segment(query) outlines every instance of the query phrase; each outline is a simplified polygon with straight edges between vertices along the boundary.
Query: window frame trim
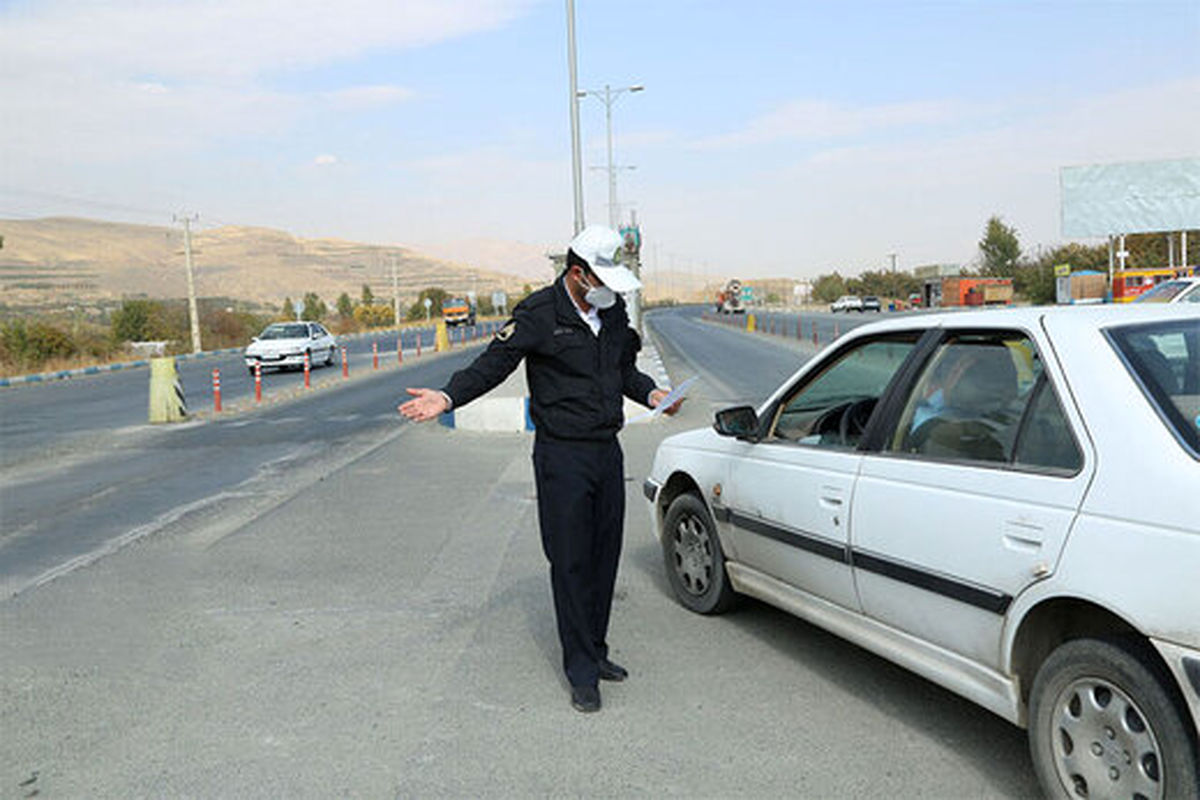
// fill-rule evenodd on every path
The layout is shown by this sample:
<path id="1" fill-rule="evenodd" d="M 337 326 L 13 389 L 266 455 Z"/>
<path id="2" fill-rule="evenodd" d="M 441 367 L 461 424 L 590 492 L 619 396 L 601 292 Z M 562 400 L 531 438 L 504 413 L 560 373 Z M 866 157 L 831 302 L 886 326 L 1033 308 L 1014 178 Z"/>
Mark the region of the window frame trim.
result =
<path id="1" fill-rule="evenodd" d="M 918 368 L 908 378 L 908 383 L 892 399 L 896 404 L 893 417 L 888 419 L 888 425 L 879 425 L 880 447 L 869 451 L 879 456 L 923 463 L 962 466 L 1072 480 L 1087 469 L 1087 455 L 1056 386 L 1043 348 L 1035 333 L 1021 327 L 938 327 L 927 331 L 933 334 Z M 927 364 L 939 347 L 952 337 L 967 335 L 980 335 L 1004 338 L 1014 334 L 1023 337 L 1032 344 L 1043 365 L 1043 369 L 1027 398 L 1009 459 L 1002 462 L 966 458 L 936 457 L 887 449 L 885 444 L 893 437 L 905 404 Z M 1015 463 L 1015 456 L 1035 395 L 1041 388 L 1043 381 L 1050 387 L 1080 458 L 1080 466 L 1074 471 L 1049 466 Z"/>

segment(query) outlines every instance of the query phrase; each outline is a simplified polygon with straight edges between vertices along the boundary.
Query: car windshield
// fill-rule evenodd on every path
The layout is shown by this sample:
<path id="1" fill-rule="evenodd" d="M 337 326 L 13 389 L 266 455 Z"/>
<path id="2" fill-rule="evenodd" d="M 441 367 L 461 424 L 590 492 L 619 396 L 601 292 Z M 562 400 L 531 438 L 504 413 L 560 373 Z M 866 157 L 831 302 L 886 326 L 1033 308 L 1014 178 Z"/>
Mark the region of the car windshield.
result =
<path id="1" fill-rule="evenodd" d="M 1143 293 L 1137 298 L 1135 302 L 1156 303 L 1169 303 L 1184 292 L 1191 286 L 1196 285 L 1188 281 L 1173 281 L 1166 281 Z"/>
<path id="2" fill-rule="evenodd" d="M 1184 320 L 1118 327 L 1109 332 L 1108 336 L 1137 380 L 1143 391 L 1176 436 L 1195 457 L 1200 458 L 1200 326 L 1194 318 Z"/>
<path id="3" fill-rule="evenodd" d="M 307 326 L 302 324 L 285 324 L 281 325 L 272 325 L 266 328 L 262 333 L 259 338 L 263 340 L 273 340 L 286 339 L 307 338 L 308 334 Z"/>

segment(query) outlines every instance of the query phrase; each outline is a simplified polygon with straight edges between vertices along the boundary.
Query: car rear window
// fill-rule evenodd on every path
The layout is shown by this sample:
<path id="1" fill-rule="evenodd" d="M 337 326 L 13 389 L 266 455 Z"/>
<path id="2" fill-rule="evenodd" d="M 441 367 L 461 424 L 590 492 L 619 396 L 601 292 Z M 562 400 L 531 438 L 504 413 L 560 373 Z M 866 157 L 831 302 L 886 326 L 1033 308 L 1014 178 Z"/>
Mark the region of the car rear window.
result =
<path id="1" fill-rule="evenodd" d="M 1141 388 L 1164 422 L 1194 457 L 1200 458 L 1200 320 L 1188 319 L 1117 327 L 1106 333 Z"/>

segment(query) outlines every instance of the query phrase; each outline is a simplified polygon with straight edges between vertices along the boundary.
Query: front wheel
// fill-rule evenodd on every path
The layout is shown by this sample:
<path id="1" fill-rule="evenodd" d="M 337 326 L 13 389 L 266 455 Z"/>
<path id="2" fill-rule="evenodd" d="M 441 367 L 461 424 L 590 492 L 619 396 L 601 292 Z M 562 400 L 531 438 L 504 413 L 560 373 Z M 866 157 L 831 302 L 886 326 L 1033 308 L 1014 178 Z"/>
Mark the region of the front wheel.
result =
<path id="1" fill-rule="evenodd" d="M 327 355 L 324 361 L 324 366 L 328 367 L 332 365 L 334 361 L 335 355 L 335 348 L 330 347 L 328 351 Z"/>
<path id="2" fill-rule="evenodd" d="M 1183 722 L 1180 710 L 1152 670 L 1138 657 L 1114 643 L 1092 639 L 1080 639 L 1065 643 L 1051 653 L 1039 670 L 1033 684 L 1030 703 L 1029 739 L 1033 762 L 1044 790 L 1050 798 L 1142 798 L 1146 800 L 1177 800 L 1200 797 L 1200 776 L 1196 746 Z"/>
<path id="3" fill-rule="evenodd" d="M 725 569 L 725 561 L 714 522 L 702 500 L 694 494 L 683 494 L 671 502 L 665 519 L 662 544 L 666 573 L 676 596 L 685 607 L 700 614 L 718 614 L 730 609 L 736 597 Z"/>

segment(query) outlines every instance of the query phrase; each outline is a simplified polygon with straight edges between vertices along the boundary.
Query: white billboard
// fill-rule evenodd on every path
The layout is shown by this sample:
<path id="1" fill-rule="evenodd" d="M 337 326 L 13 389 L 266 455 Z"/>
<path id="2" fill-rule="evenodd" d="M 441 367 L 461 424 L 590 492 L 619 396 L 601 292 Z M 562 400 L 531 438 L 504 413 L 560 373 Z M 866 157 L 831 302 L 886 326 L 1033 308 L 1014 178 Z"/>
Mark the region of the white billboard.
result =
<path id="1" fill-rule="evenodd" d="M 1184 231 L 1200 228 L 1200 158 L 1104 164 L 1062 168 L 1060 173 L 1062 234 L 1069 238 L 1101 237 L 1121 234 Z"/>

